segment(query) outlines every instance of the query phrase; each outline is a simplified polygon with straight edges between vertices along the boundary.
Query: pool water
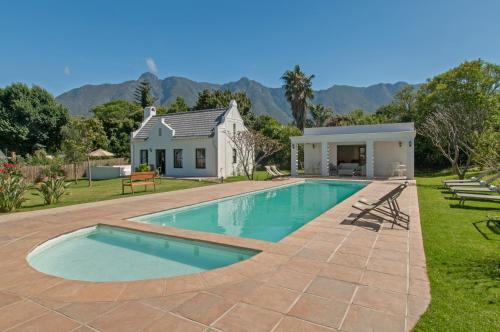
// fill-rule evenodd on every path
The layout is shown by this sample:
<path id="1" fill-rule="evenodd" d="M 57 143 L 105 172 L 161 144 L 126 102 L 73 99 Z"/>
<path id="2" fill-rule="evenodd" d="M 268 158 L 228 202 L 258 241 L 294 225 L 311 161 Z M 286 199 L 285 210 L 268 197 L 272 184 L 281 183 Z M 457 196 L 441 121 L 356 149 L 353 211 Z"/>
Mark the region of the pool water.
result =
<path id="1" fill-rule="evenodd" d="M 130 220 L 147 223 L 205 232 L 215 233 L 274 242 L 278 241 L 366 186 L 367 182 L 339 181 L 324 181 L 308 180 L 297 184 L 283 186 L 276 188 L 195 205 L 137 217 Z"/>
<path id="2" fill-rule="evenodd" d="M 133 231 L 115 227 L 99 225 L 99 226 L 84 229 L 58 237 L 41 245 L 29 254 L 27 258 L 30 265 L 37 270 L 44 273 L 72 280 L 95 281 L 125 281 L 150 279 L 183 275 L 201 272 L 229 265 L 249 258 L 259 252 L 253 250 L 206 243 L 198 241 Z"/>

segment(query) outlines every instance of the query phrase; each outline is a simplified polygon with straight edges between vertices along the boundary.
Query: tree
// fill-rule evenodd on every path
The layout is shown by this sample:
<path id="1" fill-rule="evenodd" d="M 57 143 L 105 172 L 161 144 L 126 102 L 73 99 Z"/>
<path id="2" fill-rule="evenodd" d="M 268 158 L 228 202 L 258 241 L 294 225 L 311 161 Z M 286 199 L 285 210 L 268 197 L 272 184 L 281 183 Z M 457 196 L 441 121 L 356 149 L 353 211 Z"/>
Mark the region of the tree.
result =
<path id="1" fill-rule="evenodd" d="M 420 134 L 431 140 L 434 145 L 450 163 L 453 170 L 460 178 L 464 177 L 481 144 L 484 140 L 483 134 L 494 127 L 498 127 L 498 121 L 500 109 L 500 66 L 478 60 L 463 63 L 457 67 L 435 77 L 420 88 L 417 97 L 417 129 Z"/>
<path id="2" fill-rule="evenodd" d="M 199 110 L 217 108 L 223 108 L 229 105 L 230 101 L 234 99 L 237 103 L 239 112 L 243 119 L 246 126 L 250 127 L 255 119 L 255 115 L 250 111 L 252 105 L 251 101 L 248 97 L 245 92 L 237 92 L 233 93 L 228 90 L 217 90 L 213 91 L 206 89 L 198 94 L 198 99 L 195 106 L 194 105 L 194 110 Z"/>
<path id="3" fill-rule="evenodd" d="M 101 122 L 96 118 L 85 118 L 73 118 L 68 124 L 62 128 L 63 139 L 63 150 L 66 160 L 74 165 L 75 183 L 77 182 L 77 171 L 79 163 L 87 159 L 88 165 L 88 173 L 89 187 L 92 187 L 92 180 L 90 168 L 90 158 L 89 153 L 98 148 L 105 148 L 108 143 L 107 137 Z"/>
<path id="4" fill-rule="evenodd" d="M 56 102 L 53 96 L 41 87 L 37 86 L 30 88 L 26 85 L 21 83 L 15 83 L 4 88 L 0 88 L 0 136 L 1 148 L 11 150 L 21 154 L 31 153 L 37 149 L 44 148 L 49 151 L 55 151 L 60 147 L 61 139 L 61 127 L 65 125 L 69 120 L 68 111 L 65 107 Z"/>
<path id="5" fill-rule="evenodd" d="M 307 106 L 314 95 L 312 87 L 312 80 L 315 75 L 308 76 L 301 70 L 299 65 L 296 65 L 294 70 L 287 70 L 281 78 L 284 82 L 283 87 L 285 91 L 285 95 L 291 106 L 292 110 L 292 114 L 295 120 L 296 126 L 303 132 L 305 124 Z"/>
<path id="6" fill-rule="evenodd" d="M 180 96 L 177 96 L 175 100 L 167 109 L 167 113 L 171 113 L 186 112 L 190 110 L 190 109 L 184 98 Z"/>
<path id="7" fill-rule="evenodd" d="M 95 117 L 101 122 L 109 143 L 109 150 L 116 155 L 122 157 L 130 158 L 130 134 L 140 126 L 142 120 L 143 112 L 139 105 L 123 100 L 117 100 L 100 105 L 91 110 Z"/>
<path id="8" fill-rule="evenodd" d="M 318 105 L 310 105 L 309 109 L 311 114 L 312 120 L 312 125 L 315 127 L 321 127 L 325 126 L 328 120 L 332 117 L 333 111 L 331 108 L 325 107 L 325 106 L 321 104 L 316 104 Z"/>
<path id="9" fill-rule="evenodd" d="M 380 118 L 385 122 L 410 122 L 415 120 L 416 112 L 416 93 L 413 87 L 408 85 L 403 87 L 400 91 L 396 93 L 392 102 L 386 105 L 382 106 L 375 112 L 375 116 Z"/>
<path id="10" fill-rule="evenodd" d="M 249 180 L 253 180 L 257 166 L 261 165 L 262 161 L 279 151 L 282 147 L 281 143 L 276 140 L 267 137 L 259 132 L 251 130 L 245 131 L 238 131 L 235 133 L 226 130 L 226 134 L 229 138 L 233 146 L 236 151 L 239 162 L 245 174 Z"/>
<path id="11" fill-rule="evenodd" d="M 156 100 L 156 99 L 152 94 L 152 88 L 149 82 L 145 80 L 141 80 L 143 81 L 140 81 L 134 93 L 134 99 L 137 104 L 141 105 L 142 109 L 149 106 L 153 106 Z"/>

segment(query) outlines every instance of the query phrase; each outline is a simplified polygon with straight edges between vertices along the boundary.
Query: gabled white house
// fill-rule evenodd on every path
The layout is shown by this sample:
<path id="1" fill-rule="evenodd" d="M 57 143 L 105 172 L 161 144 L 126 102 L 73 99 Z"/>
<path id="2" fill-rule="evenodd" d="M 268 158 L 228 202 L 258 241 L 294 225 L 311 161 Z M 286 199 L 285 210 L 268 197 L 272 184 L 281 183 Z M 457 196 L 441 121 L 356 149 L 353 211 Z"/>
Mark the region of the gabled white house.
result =
<path id="1" fill-rule="evenodd" d="M 132 170 L 136 169 L 140 164 L 148 164 L 153 169 L 158 170 L 162 175 L 176 177 L 224 177 L 241 174 L 241 167 L 228 135 L 230 133 L 247 130 L 238 111 L 236 101 L 232 100 L 227 108 L 212 109 L 157 115 L 154 107 L 145 107 L 143 121 L 139 129 L 131 134 L 131 158 Z"/>
<path id="2" fill-rule="evenodd" d="M 304 144 L 304 173 L 310 175 L 319 175 L 323 176 L 334 175 L 352 176 L 354 174 L 370 178 L 378 177 L 405 176 L 411 180 L 414 176 L 414 140 L 416 133 L 413 123 L 395 123 L 391 124 L 363 125 L 334 127 L 305 128 L 303 136 L 291 137 L 291 175 L 297 175 L 298 169 L 298 144 Z"/>

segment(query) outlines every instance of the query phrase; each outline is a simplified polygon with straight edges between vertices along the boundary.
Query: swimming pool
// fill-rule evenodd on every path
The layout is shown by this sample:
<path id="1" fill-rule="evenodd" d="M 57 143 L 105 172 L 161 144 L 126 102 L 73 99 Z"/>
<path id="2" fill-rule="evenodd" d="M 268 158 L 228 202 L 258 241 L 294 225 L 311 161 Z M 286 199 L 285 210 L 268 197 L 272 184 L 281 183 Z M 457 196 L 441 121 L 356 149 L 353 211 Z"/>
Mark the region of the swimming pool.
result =
<path id="1" fill-rule="evenodd" d="M 299 183 L 242 195 L 234 196 L 223 199 L 137 217 L 130 219 L 134 221 L 193 230 L 277 242 L 313 219 L 358 191 L 368 184 L 367 182 L 307 180 Z"/>
<path id="2" fill-rule="evenodd" d="M 38 271 L 51 275 L 73 280 L 92 281 L 125 281 L 150 279 L 183 275 L 201 272 L 225 266 L 247 259 L 258 253 L 258 251 L 160 235 L 152 234 L 103 225 L 79 230 L 48 241 L 35 248 L 27 257 L 28 263 Z"/>

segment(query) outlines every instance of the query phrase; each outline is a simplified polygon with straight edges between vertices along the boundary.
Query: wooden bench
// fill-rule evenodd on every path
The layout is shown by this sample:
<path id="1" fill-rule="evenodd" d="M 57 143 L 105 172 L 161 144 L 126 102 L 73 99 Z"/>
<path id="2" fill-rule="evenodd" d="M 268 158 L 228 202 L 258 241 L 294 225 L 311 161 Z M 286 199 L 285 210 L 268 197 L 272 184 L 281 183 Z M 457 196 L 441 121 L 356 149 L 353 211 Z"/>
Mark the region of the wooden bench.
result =
<path id="1" fill-rule="evenodd" d="M 127 179 L 123 179 L 122 182 L 122 194 L 124 194 L 124 188 L 128 185 L 131 189 L 132 194 L 134 194 L 134 187 L 137 186 L 144 186 L 144 187 L 147 192 L 147 187 L 151 185 L 153 186 L 155 192 L 155 186 L 156 184 L 154 180 L 156 176 L 156 172 L 135 172 L 130 175 Z"/>

